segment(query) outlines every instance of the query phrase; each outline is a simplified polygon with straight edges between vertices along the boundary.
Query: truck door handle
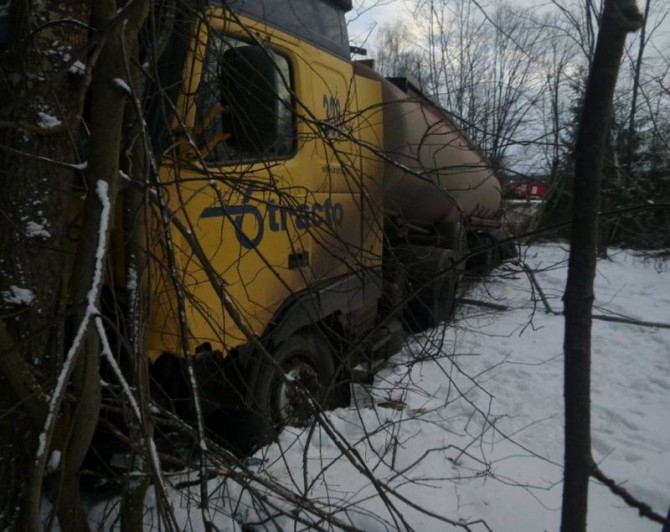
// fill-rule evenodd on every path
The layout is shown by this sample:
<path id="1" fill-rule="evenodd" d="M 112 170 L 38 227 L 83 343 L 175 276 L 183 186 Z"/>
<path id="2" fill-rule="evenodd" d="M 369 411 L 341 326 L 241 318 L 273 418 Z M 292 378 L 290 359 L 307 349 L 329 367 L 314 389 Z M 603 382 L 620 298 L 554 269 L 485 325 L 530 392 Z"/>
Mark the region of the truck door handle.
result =
<path id="1" fill-rule="evenodd" d="M 305 251 L 298 252 L 289 254 L 288 259 L 288 265 L 289 269 L 296 269 L 304 267 L 309 265 L 309 252 Z"/>

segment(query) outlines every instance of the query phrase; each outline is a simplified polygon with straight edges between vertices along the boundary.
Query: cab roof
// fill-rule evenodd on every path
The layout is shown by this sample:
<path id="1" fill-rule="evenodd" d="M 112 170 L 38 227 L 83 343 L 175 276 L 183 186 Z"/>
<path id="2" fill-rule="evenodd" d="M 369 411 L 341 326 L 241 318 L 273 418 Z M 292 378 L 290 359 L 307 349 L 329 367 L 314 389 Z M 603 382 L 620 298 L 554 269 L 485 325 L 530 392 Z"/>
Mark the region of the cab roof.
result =
<path id="1" fill-rule="evenodd" d="M 349 46 L 346 22 L 344 16 L 346 12 L 352 9 L 352 0 L 210 0 L 210 5 L 217 5 L 229 8 L 235 13 L 246 16 L 265 23 L 345 59 L 349 60 Z"/>

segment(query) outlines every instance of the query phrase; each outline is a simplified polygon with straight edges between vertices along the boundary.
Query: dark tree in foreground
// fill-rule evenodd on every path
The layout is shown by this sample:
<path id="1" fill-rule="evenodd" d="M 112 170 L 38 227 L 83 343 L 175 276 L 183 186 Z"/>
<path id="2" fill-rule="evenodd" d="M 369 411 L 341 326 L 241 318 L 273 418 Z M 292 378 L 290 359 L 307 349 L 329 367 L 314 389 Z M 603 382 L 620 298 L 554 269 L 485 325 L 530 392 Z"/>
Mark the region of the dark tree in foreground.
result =
<path id="1" fill-rule="evenodd" d="M 564 339 L 565 373 L 564 395 L 565 401 L 565 464 L 561 531 L 574 532 L 586 529 L 588 486 L 593 467 L 590 434 L 590 375 L 592 307 L 594 299 L 593 284 L 596 268 L 598 245 L 598 217 L 601 201 L 601 184 L 614 91 L 627 33 L 640 27 L 643 20 L 633 0 L 606 0 L 602 21 L 587 85 L 575 152 L 575 171 L 571 244 L 567 285 L 565 295 L 565 335 Z"/>
<path id="2" fill-rule="evenodd" d="M 35 486 L 30 481 L 37 451 L 36 439 L 28 437 L 43 428 L 47 410 L 45 395 L 55 381 L 63 357 L 65 292 L 67 204 L 75 175 L 75 164 L 80 162 L 76 147 L 76 134 L 81 118 L 85 80 L 84 71 L 72 69 L 88 38 L 89 5 L 83 0 L 70 0 L 62 2 L 43 2 L 31 8 L 27 2 L 12 2 L 10 40 L 0 56 L 0 208 L 2 215 L 0 222 L 0 291 L 6 295 L 0 303 L 0 442 L 0 478 L 0 528 L 30 529 L 29 523 L 39 523 L 39 507 L 30 509 L 23 502 Z M 77 496 L 63 495 L 62 527 L 75 530 L 77 517 L 84 517 L 77 509 Z M 76 447 L 79 437 L 86 439 L 85 431 L 69 432 L 63 423 L 60 434 Z M 57 493 L 64 493 L 72 480 L 64 477 L 53 485 Z M 65 407 L 71 420 L 76 418 L 74 402 L 68 401 Z M 49 20 L 60 20 L 58 24 L 44 24 Z M 68 455 L 65 448 L 58 445 L 64 456 Z M 74 465 L 75 457 L 66 466 Z"/>
<path id="3" fill-rule="evenodd" d="M 124 109 L 129 93 L 120 82 L 133 74 L 132 57 L 139 29 L 149 9 L 148 0 L 134 1 L 121 5 L 114 0 L 71 0 L 38 2 L 11 2 L 8 40 L 0 54 L 0 209 L 4 215 L 0 219 L 0 391 L 0 529 L 40 530 L 43 488 L 48 492 L 62 530 L 88 530 L 87 516 L 79 495 L 80 470 L 97 426 L 101 400 L 99 368 L 101 350 L 95 325 L 99 319 L 100 273 L 121 178 L 119 162 L 123 146 Z M 71 214 L 77 201 L 81 208 L 80 238 L 73 238 Z M 82 199 L 84 189 L 92 192 Z"/>

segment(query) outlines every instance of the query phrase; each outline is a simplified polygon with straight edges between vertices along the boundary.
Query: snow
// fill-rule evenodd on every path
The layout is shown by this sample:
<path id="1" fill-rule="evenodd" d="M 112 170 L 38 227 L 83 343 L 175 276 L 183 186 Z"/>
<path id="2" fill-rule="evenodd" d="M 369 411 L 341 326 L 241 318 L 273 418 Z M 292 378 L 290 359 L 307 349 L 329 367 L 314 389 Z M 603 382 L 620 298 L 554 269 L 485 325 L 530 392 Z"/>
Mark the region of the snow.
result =
<path id="1" fill-rule="evenodd" d="M 3 303 L 17 305 L 30 305 L 35 297 L 33 291 L 27 288 L 23 288 L 15 285 L 10 285 L 6 291 L 0 291 L 0 303 Z"/>
<path id="2" fill-rule="evenodd" d="M 126 81 L 120 78 L 114 78 L 113 81 L 114 85 L 129 95 L 132 95 L 132 91 Z"/>
<path id="3" fill-rule="evenodd" d="M 127 278 L 127 289 L 131 295 L 130 300 L 134 301 L 138 286 L 138 274 L 136 269 L 133 265 L 135 260 L 133 255 L 131 254 L 129 263 L 130 265 L 128 269 Z"/>
<path id="4" fill-rule="evenodd" d="M 56 471 L 60 465 L 61 459 L 61 452 L 58 450 L 54 450 L 50 455 L 47 466 L 47 470 L 51 472 Z"/>
<path id="5" fill-rule="evenodd" d="M 38 441 L 38 448 L 36 454 L 36 460 L 40 459 L 44 453 L 45 452 L 46 442 L 46 432 L 42 432 L 39 436 Z"/>
<path id="6" fill-rule="evenodd" d="M 47 239 L 51 237 L 50 233 L 46 227 L 46 222 L 39 223 L 34 221 L 27 221 L 26 226 L 25 235 L 31 238 L 42 238 Z"/>
<path id="7" fill-rule="evenodd" d="M 563 440 L 562 315 L 545 313 L 523 269 L 509 264 L 470 288 L 466 298 L 507 306 L 507 311 L 462 305 L 453 323 L 410 338 L 404 348 L 379 371 L 372 386 L 354 386 L 355 406 L 324 413 L 319 424 L 308 428 L 285 428 L 276 442 L 259 451 L 247 463 L 209 481 L 210 511 L 218 529 L 241 530 L 244 522 L 281 530 L 354 527 L 364 530 L 450 530 L 468 523 L 471 530 L 522 531 L 558 530 L 560 522 Z M 670 429 L 666 414 L 670 401 L 670 329 L 597 321 L 593 324 L 592 400 L 593 454 L 603 471 L 664 516 L 670 503 Z M 651 322 L 670 322 L 670 265 L 646 261 L 627 251 L 614 250 L 609 260 L 600 260 L 596 282 L 595 315 L 620 315 Z M 661 526 L 641 518 L 601 484 L 590 482 L 589 530 L 658 532 Z M 522 259 L 532 268 L 554 311 L 561 311 L 567 264 L 567 247 L 548 243 L 524 249 Z M 168 490 L 179 525 L 188 530 L 204 530 L 195 487 Z M 146 522 L 157 523 L 156 497 L 151 491 L 146 502 L 151 513 Z M 248 486 L 253 485 L 267 498 L 261 503 L 250 497 Z M 194 478 L 195 471 L 179 476 L 175 483 Z M 104 512 L 100 505 L 91 517 L 101 521 Z M 340 527 L 327 525 L 325 518 L 337 520 Z M 250 475 L 256 475 L 251 485 L 242 480 Z"/>
<path id="8" fill-rule="evenodd" d="M 87 297 L 87 306 L 81 322 L 78 327 L 72 343 L 67 352 L 52 394 L 49 400 L 47 417 L 43 428 L 40 434 L 38 448 L 36 452 L 36 462 L 42 460 L 49 444 L 59 407 L 63 399 L 63 394 L 73 369 L 76 358 L 90 322 L 99 313 L 96 307 L 96 300 L 100 294 L 103 276 L 103 265 L 107 243 L 111 209 L 111 205 L 108 192 L 108 184 L 99 179 L 96 184 L 97 195 L 102 205 L 101 217 L 98 232 L 98 240 L 95 257 L 95 267 L 91 284 Z"/>
<path id="9" fill-rule="evenodd" d="M 86 71 L 86 66 L 82 61 L 78 60 L 77 60 L 68 68 L 68 72 L 74 75 L 84 75 Z"/>
<path id="10" fill-rule="evenodd" d="M 37 112 L 38 117 L 37 124 L 38 126 L 43 128 L 50 129 L 60 126 L 62 123 L 59 119 L 54 116 L 42 111 Z"/>

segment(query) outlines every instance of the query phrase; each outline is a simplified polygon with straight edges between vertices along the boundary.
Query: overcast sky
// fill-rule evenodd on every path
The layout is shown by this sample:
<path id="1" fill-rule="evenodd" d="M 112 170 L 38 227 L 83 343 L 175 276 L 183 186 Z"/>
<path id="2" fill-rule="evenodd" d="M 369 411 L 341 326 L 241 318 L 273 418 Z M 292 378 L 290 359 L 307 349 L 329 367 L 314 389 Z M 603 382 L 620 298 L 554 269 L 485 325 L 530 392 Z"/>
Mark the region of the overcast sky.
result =
<path id="1" fill-rule="evenodd" d="M 417 20 L 413 12 L 418 0 L 354 0 L 354 9 L 349 15 L 349 31 L 351 44 L 368 49 L 368 59 L 377 59 L 375 37 L 376 30 L 399 19 L 410 29 L 415 29 L 415 43 L 418 47 L 422 46 L 421 26 L 425 27 L 425 21 Z M 647 27 L 647 37 L 652 31 L 653 37 L 645 52 L 645 70 L 654 76 L 664 74 L 670 66 L 670 0 L 651 0 L 652 9 Z M 511 147 L 506 154 L 507 163 L 519 171 L 525 171 L 526 167 L 534 169 L 547 162 L 543 158 L 547 155 L 540 149 L 534 151 L 526 146 L 521 150 Z M 544 11 L 557 9 L 555 5 L 549 0 L 478 0 L 476 6 L 491 13 L 499 1 L 503 1 L 516 6 L 532 8 L 532 15 L 539 16 Z M 528 121 L 515 135 L 515 140 L 524 145 L 536 138 L 544 133 L 543 126 L 538 129 L 533 126 L 533 119 L 538 124 L 544 124 L 540 101 L 537 114 L 529 114 Z M 631 49 L 632 57 L 636 56 L 640 33 L 629 35 L 629 42 L 633 45 Z M 564 6 L 572 6 L 572 11 L 581 0 L 557 0 Z M 628 63 L 621 73 L 622 77 L 631 72 Z M 645 0 L 637 0 L 639 8 L 644 10 Z"/>
<path id="2" fill-rule="evenodd" d="M 349 31 L 352 44 L 369 48 L 375 29 L 397 20 L 402 20 L 410 26 L 414 20 L 413 9 L 418 0 L 354 0 L 354 9 L 349 14 Z M 662 18 L 660 12 L 670 10 L 669 0 L 652 0 L 652 14 L 650 18 L 653 24 L 660 23 L 660 27 L 654 32 L 653 43 L 663 52 L 670 47 L 670 15 Z M 507 0 L 510 4 L 533 7 L 535 12 L 552 8 L 552 2 L 548 0 L 541 1 L 533 0 Z M 496 2 L 492 0 L 482 0 L 477 3 L 484 9 L 491 8 Z M 640 10 L 644 9 L 644 0 L 637 0 Z M 565 4 L 571 4 L 573 0 L 561 0 Z"/>
<path id="3" fill-rule="evenodd" d="M 411 6 L 416 4 L 416 0 L 382 0 L 375 7 L 375 0 L 354 0 L 354 10 L 348 14 L 350 39 L 353 44 L 360 46 L 369 46 L 369 39 L 376 28 L 392 22 L 398 19 L 405 20 L 411 20 Z"/>

